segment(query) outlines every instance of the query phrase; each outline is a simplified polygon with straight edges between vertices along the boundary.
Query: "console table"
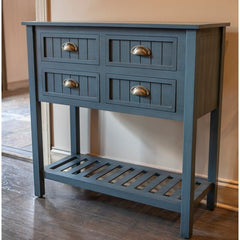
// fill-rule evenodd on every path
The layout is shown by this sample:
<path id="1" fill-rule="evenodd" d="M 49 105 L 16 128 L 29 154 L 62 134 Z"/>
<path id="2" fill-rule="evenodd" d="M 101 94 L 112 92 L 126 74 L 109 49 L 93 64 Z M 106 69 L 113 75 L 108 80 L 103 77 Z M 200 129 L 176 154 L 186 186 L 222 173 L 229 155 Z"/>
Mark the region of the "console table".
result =
<path id="1" fill-rule="evenodd" d="M 45 194 L 44 185 L 45 178 L 87 189 L 181 213 L 181 236 L 185 238 L 191 237 L 193 222 L 193 209 L 207 193 L 207 208 L 214 209 L 217 191 L 216 186 L 218 167 L 221 109 L 223 65 L 225 30 L 229 23 L 199 24 L 148 24 L 114 23 L 72 23 L 50 22 L 23 22 L 27 29 L 27 34 L 32 135 L 35 195 L 41 197 Z M 80 154 L 79 117 L 79 107 L 112 111 L 183 121 L 184 125 L 183 163 L 182 174 L 156 169 L 89 155 Z M 44 168 L 43 161 L 41 117 L 41 102 L 46 102 L 70 105 L 71 141 L 71 155 Z M 211 115 L 208 179 L 199 178 L 195 177 L 195 155 L 197 119 L 210 111 Z"/>

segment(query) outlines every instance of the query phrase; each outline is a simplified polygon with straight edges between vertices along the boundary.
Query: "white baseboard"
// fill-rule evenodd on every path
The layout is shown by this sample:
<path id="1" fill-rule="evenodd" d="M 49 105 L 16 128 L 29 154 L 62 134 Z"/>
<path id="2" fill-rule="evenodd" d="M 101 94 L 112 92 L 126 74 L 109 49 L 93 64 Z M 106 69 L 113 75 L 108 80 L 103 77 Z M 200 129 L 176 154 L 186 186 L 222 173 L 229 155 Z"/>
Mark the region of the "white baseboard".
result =
<path id="1" fill-rule="evenodd" d="M 221 208 L 227 209 L 233 211 L 238 211 L 238 181 L 236 181 L 228 179 L 219 178 L 217 183 L 218 187 L 218 199 L 217 206 Z M 58 160 L 70 154 L 69 152 L 53 148 L 51 151 L 51 161 L 53 162 Z M 207 178 L 207 175 L 197 174 L 195 175 L 199 177 Z M 151 165 L 144 164 L 144 165 L 150 167 L 154 167 Z M 206 203 L 206 202 L 205 198 L 204 200 L 203 198 L 202 203 Z M 136 163 L 134 164 L 138 164 L 140 163 Z M 104 157 L 108 158 L 107 156 Z"/>

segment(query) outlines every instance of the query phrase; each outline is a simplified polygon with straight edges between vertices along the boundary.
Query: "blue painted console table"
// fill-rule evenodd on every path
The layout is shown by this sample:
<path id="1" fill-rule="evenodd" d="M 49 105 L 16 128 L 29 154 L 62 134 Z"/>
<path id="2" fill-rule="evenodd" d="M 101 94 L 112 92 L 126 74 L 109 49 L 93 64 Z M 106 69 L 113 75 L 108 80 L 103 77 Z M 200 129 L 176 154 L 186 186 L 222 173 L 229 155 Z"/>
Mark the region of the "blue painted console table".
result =
<path id="1" fill-rule="evenodd" d="M 41 198 L 44 194 L 44 178 L 50 179 L 110 195 L 181 213 L 181 236 L 187 238 L 192 237 L 193 209 L 207 193 L 207 207 L 213 210 L 216 202 L 216 185 L 218 166 L 221 108 L 225 29 L 228 23 L 202 24 L 146 24 L 96 23 L 24 22 L 27 28 L 27 33 L 32 133 L 34 173 L 35 195 Z M 173 173 L 160 170 L 88 155 L 80 154 L 79 117 L 79 107 L 98 109 L 176 120 L 184 122 L 183 166 L 182 174 Z M 46 102 L 70 105 L 71 139 L 71 155 L 44 168 L 43 161 L 41 117 L 41 102 Z M 211 111 L 208 179 L 195 178 L 195 155 L 197 119 Z"/>

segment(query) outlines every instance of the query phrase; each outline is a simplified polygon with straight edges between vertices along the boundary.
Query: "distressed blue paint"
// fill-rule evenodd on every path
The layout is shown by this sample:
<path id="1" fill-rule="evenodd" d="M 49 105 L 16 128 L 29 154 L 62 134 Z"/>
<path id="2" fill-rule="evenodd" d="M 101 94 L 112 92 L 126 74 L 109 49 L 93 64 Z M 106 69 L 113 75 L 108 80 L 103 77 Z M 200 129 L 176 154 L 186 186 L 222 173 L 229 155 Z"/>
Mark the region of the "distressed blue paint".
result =
<path id="1" fill-rule="evenodd" d="M 181 236 L 187 238 L 191 237 L 193 222 L 193 207 L 208 193 L 207 207 L 212 210 L 216 204 L 218 162 L 220 135 L 223 57 L 225 28 L 229 23 L 207 24 L 141 24 L 87 23 L 62 23 L 26 22 L 27 30 L 32 132 L 35 195 L 41 197 L 44 193 L 44 180 L 41 127 L 41 101 L 70 105 L 71 143 L 71 156 L 45 167 L 45 177 L 54 180 L 95 191 L 163 208 L 181 213 Z M 79 111 L 79 107 L 83 107 L 184 121 L 183 168 L 183 174 L 178 174 L 141 166 L 80 154 Z M 195 177 L 195 157 L 197 118 L 212 110 L 211 119 L 208 180 Z M 135 44 L 141 44 L 151 49 L 153 55 L 146 57 L 131 55 L 130 50 Z M 133 85 L 141 85 L 147 87 L 150 91 L 150 97 L 132 96 L 129 91 Z M 78 52 L 66 52 L 61 49 L 61 44 L 66 41 L 73 41 L 78 47 Z M 64 88 L 62 83 L 65 78 L 72 78 L 79 83 L 79 88 L 73 89 Z M 152 176 L 156 177 L 142 189 L 137 189 Z M 161 183 L 166 183 L 158 191 L 154 188 Z M 182 180 L 182 186 L 174 190 L 172 189 Z M 123 174 L 127 174 L 120 180 L 115 180 Z M 139 174 L 143 174 L 134 181 L 133 178 Z M 212 51 L 208 51 L 209 45 L 213 46 Z M 174 192 L 169 195 L 171 188 Z M 117 172 L 108 173 L 113 170 Z M 107 177 L 102 176 L 109 173 Z M 124 185 L 127 181 L 129 185 Z"/>

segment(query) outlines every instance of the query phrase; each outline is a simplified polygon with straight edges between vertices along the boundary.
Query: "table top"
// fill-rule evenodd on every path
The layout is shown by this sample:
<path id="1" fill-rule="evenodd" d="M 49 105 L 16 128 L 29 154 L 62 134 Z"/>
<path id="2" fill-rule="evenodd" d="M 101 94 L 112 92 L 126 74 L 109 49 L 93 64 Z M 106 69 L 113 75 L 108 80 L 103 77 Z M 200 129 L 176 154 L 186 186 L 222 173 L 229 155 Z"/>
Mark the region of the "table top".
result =
<path id="1" fill-rule="evenodd" d="M 27 22 L 22 22 L 23 25 L 38 26 L 66 26 L 87 27 L 110 27 L 131 28 L 146 28 L 177 29 L 199 29 L 210 28 L 223 27 L 230 26 L 230 22 L 221 22 L 223 23 L 215 22 L 209 22 L 195 23 L 187 22 L 183 23 L 177 22 L 128 22 L 103 22 L 99 23 L 95 22 L 42 22 L 31 21 Z"/>

